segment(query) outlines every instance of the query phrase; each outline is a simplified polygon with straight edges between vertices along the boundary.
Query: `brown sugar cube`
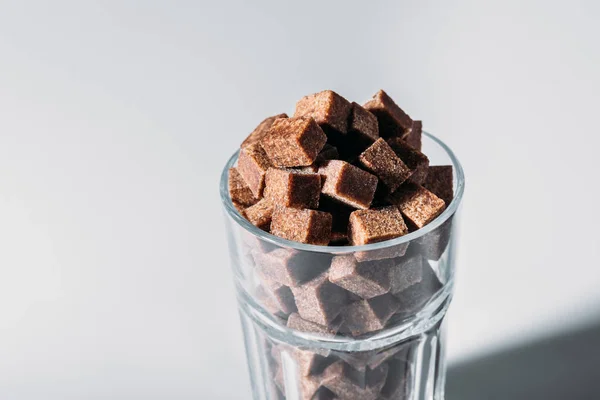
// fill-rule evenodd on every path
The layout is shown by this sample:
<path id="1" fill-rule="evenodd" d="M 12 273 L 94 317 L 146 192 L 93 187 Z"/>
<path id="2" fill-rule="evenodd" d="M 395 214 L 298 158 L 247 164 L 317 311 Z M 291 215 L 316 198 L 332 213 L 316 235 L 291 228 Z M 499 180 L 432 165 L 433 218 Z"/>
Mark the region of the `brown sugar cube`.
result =
<path id="1" fill-rule="evenodd" d="M 308 244 L 321 245 L 328 245 L 331 234 L 332 218 L 331 214 L 324 212 L 306 209 L 301 210 L 285 207 L 276 207 L 273 213 L 273 217 L 271 225 L 271 233 L 282 238 L 289 240 Z"/>
<path id="2" fill-rule="evenodd" d="M 292 313 L 297 311 L 294 298 L 292 292 L 290 288 L 284 285 L 280 285 L 275 287 L 270 288 L 270 295 L 273 299 L 282 312 L 286 317 Z"/>
<path id="3" fill-rule="evenodd" d="M 393 138 L 388 140 L 388 143 L 396 154 L 413 172 L 408 180 L 413 183 L 422 184 L 425 180 L 428 172 L 429 160 L 427 156 L 415 149 L 399 138 Z"/>
<path id="4" fill-rule="evenodd" d="M 405 235 L 408 231 L 401 214 L 395 206 L 390 206 L 381 209 L 357 210 L 351 214 L 349 222 L 349 240 L 352 245 L 362 245 L 379 242 L 387 240 Z"/>
<path id="5" fill-rule="evenodd" d="M 280 206 L 296 208 L 318 208 L 321 188 L 321 176 L 316 173 L 312 173 L 294 170 L 283 170 L 271 168 L 266 172 L 265 182 L 264 197 L 274 204 Z"/>
<path id="6" fill-rule="evenodd" d="M 245 209 L 243 213 L 243 216 L 254 225 L 263 230 L 268 231 L 271 224 L 272 217 L 273 213 L 273 207 L 270 202 L 265 199 L 262 199 L 257 203 Z"/>
<path id="7" fill-rule="evenodd" d="M 422 121 L 415 120 L 409 133 L 405 138 L 406 143 L 415 149 L 421 151 L 422 149 Z"/>
<path id="8" fill-rule="evenodd" d="M 271 279 L 267 276 L 262 274 L 262 270 L 257 269 L 258 275 L 262 284 L 262 288 L 270 298 L 274 301 L 277 306 L 286 316 L 297 311 L 292 291 L 289 287 Z"/>
<path id="9" fill-rule="evenodd" d="M 427 176 L 423 184 L 423 187 L 430 191 L 443 200 L 448 207 L 453 198 L 454 193 L 453 188 L 453 171 L 452 166 L 448 165 L 443 166 L 429 166 Z"/>
<path id="10" fill-rule="evenodd" d="M 312 280 L 298 287 L 292 288 L 299 314 L 304 319 L 318 324 L 327 326 L 339 315 L 347 300 L 346 294 L 345 290 L 331 283 L 328 279 L 327 273 L 323 273 Z"/>
<path id="11" fill-rule="evenodd" d="M 390 291 L 389 269 L 392 265 L 391 260 L 387 260 L 371 262 L 358 263 L 353 255 L 341 255 L 333 258 L 329 273 L 329 280 L 333 283 L 359 296 L 364 299 L 368 299 L 382 295 Z"/>
<path id="12" fill-rule="evenodd" d="M 452 216 L 449 219 L 442 223 L 439 227 L 417 239 L 418 251 L 426 258 L 430 260 L 438 261 L 442 256 L 448 247 L 452 233 Z"/>
<path id="13" fill-rule="evenodd" d="M 326 162 L 323 166 L 319 168 L 319 172 L 325 179 L 322 189 L 323 194 L 337 201 L 358 209 L 368 209 L 374 197 L 378 179 L 373 175 L 344 161 L 338 160 L 331 160 Z"/>
<path id="14" fill-rule="evenodd" d="M 334 319 L 328 326 L 318 324 L 304 319 L 297 313 L 291 313 L 287 321 L 287 327 L 299 331 L 309 333 L 313 333 L 328 337 L 333 336 L 337 333 L 339 328 L 342 323 L 342 319 L 338 318 Z"/>
<path id="15" fill-rule="evenodd" d="M 401 257 L 406 253 L 410 243 L 407 242 L 372 250 L 355 252 L 354 255 L 357 261 L 361 262 L 379 260 Z M 367 225 L 374 225 L 375 228 L 372 227 L 368 229 L 374 232 L 378 231 L 381 227 L 378 223 L 373 223 L 376 221 L 372 221 L 372 224 Z M 396 210 L 390 210 L 391 214 L 396 215 L 397 208 L 395 206 Z M 378 209 L 372 209 L 364 211 L 375 211 Z M 399 230 L 403 232 L 403 228 L 400 225 Z M 362 243 L 362 240 L 357 239 L 358 243 Z M 355 229 L 362 229 L 359 225 Z M 400 224 L 404 224 L 403 219 Z M 382 209 L 387 207 L 381 207 Z M 373 243 L 370 240 L 369 243 Z M 359 218 L 357 218 L 358 223 Z"/>
<path id="16" fill-rule="evenodd" d="M 430 267 L 428 263 L 424 263 L 423 266 L 422 277 L 420 282 L 394 295 L 398 301 L 399 306 L 397 310 L 396 309 L 397 316 L 407 316 L 412 315 L 420 310 L 443 286 L 434 270 Z"/>
<path id="17" fill-rule="evenodd" d="M 343 392 L 349 393 L 356 390 L 364 389 L 366 386 L 366 368 L 361 368 L 357 369 L 343 361 L 337 361 L 324 370 L 322 382 L 324 386 L 328 388 L 341 397 L 345 399 L 349 395 Z"/>
<path id="18" fill-rule="evenodd" d="M 379 138 L 379 130 L 377 117 L 375 115 L 358 104 L 353 101 L 349 124 L 349 133 L 360 141 L 373 142 Z"/>
<path id="19" fill-rule="evenodd" d="M 359 155 L 359 162 L 369 171 L 375 175 L 386 185 L 390 192 L 394 191 L 405 181 L 411 176 L 413 172 L 396 154 L 384 139 L 380 138 L 362 153 Z"/>
<path id="20" fill-rule="evenodd" d="M 412 183 L 407 183 L 394 193 L 390 197 L 391 202 L 395 204 L 408 222 L 418 229 L 422 228 L 438 216 L 445 209 L 445 205 L 444 201 L 426 189 L 419 185 Z"/>
<path id="21" fill-rule="evenodd" d="M 396 294 L 420 282 L 423 277 L 423 268 L 424 260 L 420 254 L 415 254 L 415 255 L 403 257 L 393 260 L 392 261 L 393 265 L 389 269 L 390 293 Z"/>
<path id="22" fill-rule="evenodd" d="M 379 127 L 379 135 L 384 138 L 395 137 L 403 137 L 408 134 L 412 126 L 413 121 L 382 89 L 374 95 L 372 99 L 367 102 L 363 105 L 364 108 L 377 116 Z"/>
<path id="23" fill-rule="evenodd" d="M 272 164 L 277 167 L 299 167 L 311 165 L 314 161 L 326 142 L 327 138 L 324 132 L 312 118 L 301 117 L 297 118 L 279 119 L 275 120 L 268 132 L 261 141 L 261 144 Z"/>
<path id="24" fill-rule="evenodd" d="M 262 139 L 268 132 L 271 126 L 276 119 L 283 118 L 288 118 L 288 115 L 284 113 L 269 117 L 265 119 L 255 128 L 253 132 L 249 134 L 247 138 L 243 141 L 240 147 L 245 147 L 252 144 L 260 142 Z"/>
<path id="25" fill-rule="evenodd" d="M 282 323 L 286 323 L 284 320 L 289 314 L 282 310 L 280 304 L 276 300 L 271 294 L 267 292 L 263 286 L 258 286 L 255 291 L 255 296 L 258 301 L 267 312 L 275 317 L 283 319 Z"/>
<path id="26" fill-rule="evenodd" d="M 297 102 L 294 117 L 312 117 L 321 126 L 332 129 L 343 134 L 347 133 L 348 127 L 348 119 L 351 109 L 351 105 L 345 98 L 330 90 L 326 90 L 321 92 L 303 97 Z"/>
<path id="27" fill-rule="evenodd" d="M 352 303 L 344 309 L 344 314 L 343 316 L 346 326 L 350 331 L 353 336 L 358 336 L 380 330 L 384 328 L 387 322 L 396 312 L 400 306 L 398 300 L 388 293 L 377 297 Z"/>
<path id="28" fill-rule="evenodd" d="M 320 274 L 329 267 L 332 257 L 326 254 L 312 253 L 303 251 L 301 252 L 289 249 L 279 248 L 268 253 L 264 253 L 260 251 L 256 250 L 252 252 L 254 263 L 257 270 L 261 277 L 272 280 L 286 286 L 293 287 L 297 286 L 312 279 Z"/>
<path id="29" fill-rule="evenodd" d="M 236 168 L 229 168 L 229 173 L 228 186 L 230 197 L 233 203 L 237 203 L 243 207 L 247 207 L 257 203 L 259 199 L 256 198 Z"/>
<path id="30" fill-rule="evenodd" d="M 376 400 L 385 383 L 389 368 L 387 364 L 383 364 L 376 369 L 356 370 L 348 364 L 342 361 L 337 361 L 325 369 L 322 375 L 322 384 L 334 393 L 338 398 L 346 400 Z"/>
<path id="31" fill-rule="evenodd" d="M 254 195 L 254 196 L 258 198 L 262 197 L 262 193 L 264 188 L 265 173 L 271 165 L 263 149 L 257 144 L 253 144 L 245 147 L 240 150 L 237 169 L 239 173 L 246 183 Z"/>
<path id="32" fill-rule="evenodd" d="M 326 357 L 315 352 L 308 350 L 295 349 L 292 353 L 292 355 L 295 361 L 301 376 L 318 375 L 322 374 L 324 370 L 336 360 L 334 357 Z"/>

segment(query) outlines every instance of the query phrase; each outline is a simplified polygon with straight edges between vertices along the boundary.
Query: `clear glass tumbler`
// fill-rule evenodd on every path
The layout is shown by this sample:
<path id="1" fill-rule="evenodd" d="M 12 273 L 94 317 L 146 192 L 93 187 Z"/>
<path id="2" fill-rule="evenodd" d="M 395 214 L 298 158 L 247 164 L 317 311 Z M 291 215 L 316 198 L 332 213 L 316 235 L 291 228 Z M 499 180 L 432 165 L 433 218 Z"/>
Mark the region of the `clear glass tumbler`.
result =
<path id="1" fill-rule="evenodd" d="M 464 188 L 464 178 L 461 165 L 448 147 L 434 136 L 423 132 L 423 152 L 429 156 L 431 165 L 453 165 L 454 199 L 434 221 L 419 230 L 389 241 L 361 246 L 319 246 L 296 243 L 274 236 L 255 227 L 241 216 L 232 203 L 228 193 L 228 171 L 237 161 L 237 153 L 230 158 L 222 174 L 220 190 L 225 212 L 227 232 L 254 400 L 306 400 L 329 399 L 352 400 L 419 400 L 444 399 L 445 373 L 444 344 L 441 325 L 452 296 L 455 266 L 455 215 L 460 204 Z M 327 277 L 334 264 L 348 269 L 368 292 L 361 296 L 332 283 Z"/>

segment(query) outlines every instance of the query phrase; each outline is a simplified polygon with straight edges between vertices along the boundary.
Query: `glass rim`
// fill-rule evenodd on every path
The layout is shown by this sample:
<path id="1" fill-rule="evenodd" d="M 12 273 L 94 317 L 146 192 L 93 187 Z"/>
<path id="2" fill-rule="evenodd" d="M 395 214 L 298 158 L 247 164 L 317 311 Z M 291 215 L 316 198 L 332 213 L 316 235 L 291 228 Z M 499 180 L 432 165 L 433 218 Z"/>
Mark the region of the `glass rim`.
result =
<path id="1" fill-rule="evenodd" d="M 449 157 L 456 175 L 456 189 L 453 200 L 438 217 L 424 227 L 400 237 L 380 242 L 357 246 L 329 246 L 306 244 L 285 239 L 264 231 L 252 224 L 238 212 L 230 198 L 228 186 L 228 170 L 233 167 L 239 156 L 239 149 L 229 158 L 221 174 L 220 183 L 220 195 L 223 206 L 230 217 L 240 226 L 253 235 L 265 241 L 276 245 L 300 251 L 320 253 L 333 253 L 337 254 L 380 250 L 410 242 L 423 236 L 435 230 L 455 214 L 462 200 L 465 182 L 463 169 L 458 159 L 450 148 L 443 141 L 423 130 L 422 134 L 440 146 Z"/>

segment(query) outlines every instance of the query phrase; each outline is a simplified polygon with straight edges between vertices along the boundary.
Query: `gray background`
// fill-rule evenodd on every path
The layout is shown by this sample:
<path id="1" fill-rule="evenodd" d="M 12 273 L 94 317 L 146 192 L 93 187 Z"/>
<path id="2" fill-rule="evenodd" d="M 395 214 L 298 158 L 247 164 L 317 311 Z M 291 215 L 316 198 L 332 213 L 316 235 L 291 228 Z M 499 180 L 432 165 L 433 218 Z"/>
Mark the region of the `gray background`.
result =
<path id="1" fill-rule="evenodd" d="M 360 102 L 384 87 L 406 111 L 447 142 L 462 160 L 468 178 L 462 211 L 457 292 L 449 317 L 448 357 L 453 366 L 545 335 L 568 330 L 600 316 L 598 167 L 600 84 L 599 3 L 592 1 L 397 1 L 209 2 L 175 1 L 37 2 L 0 0 L 0 399 L 249 399 L 248 384 L 217 190 L 220 168 L 246 134 L 266 115 L 292 111 L 297 98 L 328 87 Z"/>

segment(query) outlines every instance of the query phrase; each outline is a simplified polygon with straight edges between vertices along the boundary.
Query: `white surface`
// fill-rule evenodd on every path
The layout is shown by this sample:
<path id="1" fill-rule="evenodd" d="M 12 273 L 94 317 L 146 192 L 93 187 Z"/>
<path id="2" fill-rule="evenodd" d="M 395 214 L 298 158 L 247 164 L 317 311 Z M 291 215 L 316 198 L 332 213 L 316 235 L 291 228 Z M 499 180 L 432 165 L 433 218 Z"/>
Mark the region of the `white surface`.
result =
<path id="1" fill-rule="evenodd" d="M 425 128 L 441 136 L 461 158 L 468 178 L 462 216 L 458 290 L 449 320 L 449 360 L 463 359 L 529 337 L 570 326 L 600 313 L 597 149 L 600 144 L 597 125 L 600 86 L 599 7 L 597 2 L 467 2 L 319 2 L 285 3 L 273 2 L 115 2 L 102 6 L 84 2 L 0 2 L 0 399 L 249 399 L 241 336 L 234 301 L 217 189 L 220 168 L 242 138 L 266 115 L 292 110 L 299 96 L 329 87 L 361 102 L 382 86 L 413 116 L 424 120 Z"/>

